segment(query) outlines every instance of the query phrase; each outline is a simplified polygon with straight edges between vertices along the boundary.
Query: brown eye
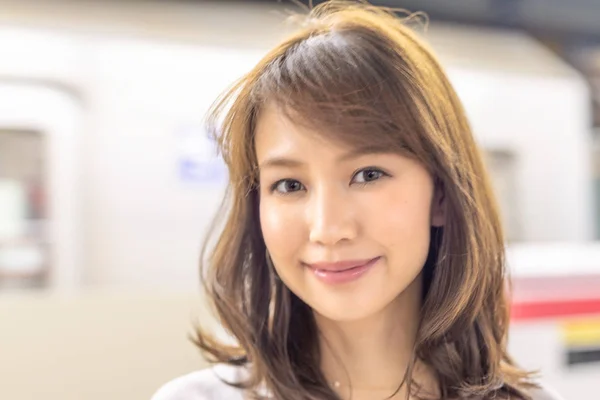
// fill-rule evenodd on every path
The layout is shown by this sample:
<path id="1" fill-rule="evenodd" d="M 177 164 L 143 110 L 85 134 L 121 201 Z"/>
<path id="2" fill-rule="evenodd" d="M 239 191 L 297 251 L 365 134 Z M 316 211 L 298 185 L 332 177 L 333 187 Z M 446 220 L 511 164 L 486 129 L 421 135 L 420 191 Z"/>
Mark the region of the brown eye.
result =
<path id="1" fill-rule="evenodd" d="M 389 175 L 384 172 L 378 169 L 374 168 L 366 168 L 357 172 L 353 177 L 352 182 L 362 184 L 369 183 L 378 180 L 383 177 Z"/>
<path id="2" fill-rule="evenodd" d="M 272 191 L 276 191 L 283 194 L 287 194 L 299 191 L 304 189 L 304 187 L 299 181 L 291 179 L 284 179 L 275 183 L 272 187 Z"/>

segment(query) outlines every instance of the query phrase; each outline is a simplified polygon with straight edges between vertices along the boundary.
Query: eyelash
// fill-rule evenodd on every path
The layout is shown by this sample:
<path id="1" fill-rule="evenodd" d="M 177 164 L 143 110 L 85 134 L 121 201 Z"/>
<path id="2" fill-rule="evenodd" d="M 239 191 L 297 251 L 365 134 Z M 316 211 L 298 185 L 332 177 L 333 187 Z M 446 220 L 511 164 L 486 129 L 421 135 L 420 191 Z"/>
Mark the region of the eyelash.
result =
<path id="1" fill-rule="evenodd" d="M 380 180 L 381 178 L 390 177 L 391 175 L 377 167 L 365 167 L 367 168 L 362 168 L 354 172 L 352 176 L 352 180 L 354 180 L 358 174 L 366 172 L 375 172 L 379 174 L 379 177 L 375 179 L 370 181 L 360 182 L 354 183 L 363 187 L 376 182 Z M 288 182 L 296 182 L 304 187 L 298 180 L 286 178 L 277 181 L 270 186 L 270 192 L 272 193 L 276 192 L 279 194 L 284 196 L 291 195 L 299 191 L 299 190 L 292 191 L 286 192 L 278 191 L 277 188 L 281 183 Z"/>

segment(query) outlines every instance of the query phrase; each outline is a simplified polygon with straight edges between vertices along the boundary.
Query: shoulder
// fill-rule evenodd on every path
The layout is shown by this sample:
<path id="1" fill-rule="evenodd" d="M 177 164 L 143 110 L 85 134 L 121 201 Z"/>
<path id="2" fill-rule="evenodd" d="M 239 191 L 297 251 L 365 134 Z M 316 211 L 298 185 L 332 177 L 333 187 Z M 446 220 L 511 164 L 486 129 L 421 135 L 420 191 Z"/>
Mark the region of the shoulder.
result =
<path id="1" fill-rule="evenodd" d="M 226 382 L 236 383 L 243 379 L 243 374 L 241 368 L 224 365 L 216 365 L 216 366 L 191 373 L 177 378 L 163 385 L 154 395 L 150 400 L 218 400 L 222 399 L 243 400 L 243 390 L 230 386 Z"/>
<path id="2" fill-rule="evenodd" d="M 548 386 L 541 384 L 540 388 L 536 389 L 531 392 L 532 400 L 564 400 L 555 390 Z"/>

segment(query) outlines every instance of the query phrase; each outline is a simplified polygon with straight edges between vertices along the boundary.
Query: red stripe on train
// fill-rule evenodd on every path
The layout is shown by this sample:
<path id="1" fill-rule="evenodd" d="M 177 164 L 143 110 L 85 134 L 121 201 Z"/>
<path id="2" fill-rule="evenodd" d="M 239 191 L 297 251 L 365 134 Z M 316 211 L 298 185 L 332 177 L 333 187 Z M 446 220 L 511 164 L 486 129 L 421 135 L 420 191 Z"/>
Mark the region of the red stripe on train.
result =
<path id="1" fill-rule="evenodd" d="M 523 321 L 545 319 L 561 318 L 574 316 L 589 315 L 600 315 L 600 298 L 595 299 L 570 299 L 535 301 L 517 301 L 512 304 L 511 317 L 512 321 Z"/>

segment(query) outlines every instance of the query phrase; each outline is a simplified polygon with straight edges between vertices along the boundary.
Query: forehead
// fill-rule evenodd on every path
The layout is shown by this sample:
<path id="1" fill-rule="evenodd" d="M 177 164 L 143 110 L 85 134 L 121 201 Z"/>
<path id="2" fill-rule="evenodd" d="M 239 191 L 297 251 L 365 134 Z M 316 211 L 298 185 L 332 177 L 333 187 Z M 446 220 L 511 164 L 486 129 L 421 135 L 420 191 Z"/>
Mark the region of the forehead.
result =
<path id="1" fill-rule="evenodd" d="M 300 122 L 301 118 L 292 118 L 278 106 L 269 104 L 260 111 L 257 118 L 254 136 L 254 140 L 257 150 L 266 147 L 270 147 L 277 145 L 285 147 L 286 143 L 291 145 L 291 141 L 297 144 L 310 144 L 316 142 L 324 144 L 332 141 L 330 137 L 322 131 L 320 131 L 311 126 L 313 124 Z M 345 146 L 341 140 L 338 146 Z"/>
<path id="2" fill-rule="evenodd" d="M 281 108 L 270 104 L 259 113 L 256 123 L 254 135 L 254 145 L 258 160 L 271 153 L 282 153 L 291 152 L 300 153 L 304 152 L 321 153 L 329 152 L 334 153 L 385 153 L 395 152 L 394 148 L 389 145 L 389 137 L 381 141 L 382 134 L 378 135 L 365 133 L 358 138 L 349 131 L 344 131 L 342 122 L 339 126 L 339 130 L 328 128 L 323 123 L 319 128 L 319 122 L 298 116 L 290 117 L 290 113 L 284 112 Z M 302 154 L 309 156 L 315 154 Z"/>

